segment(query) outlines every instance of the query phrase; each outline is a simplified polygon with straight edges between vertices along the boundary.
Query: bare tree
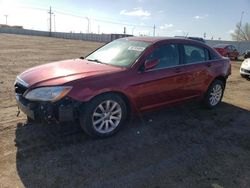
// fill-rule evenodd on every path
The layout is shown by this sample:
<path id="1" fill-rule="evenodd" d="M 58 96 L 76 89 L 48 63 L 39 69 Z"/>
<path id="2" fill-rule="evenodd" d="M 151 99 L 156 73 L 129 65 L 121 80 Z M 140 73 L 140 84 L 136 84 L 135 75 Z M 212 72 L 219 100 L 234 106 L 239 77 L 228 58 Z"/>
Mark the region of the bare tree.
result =
<path id="1" fill-rule="evenodd" d="M 242 41 L 249 41 L 250 39 L 250 24 L 248 23 L 244 24 L 246 25 L 241 26 L 241 24 L 239 23 L 236 24 L 236 29 L 234 31 L 231 35 L 233 40 Z"/>

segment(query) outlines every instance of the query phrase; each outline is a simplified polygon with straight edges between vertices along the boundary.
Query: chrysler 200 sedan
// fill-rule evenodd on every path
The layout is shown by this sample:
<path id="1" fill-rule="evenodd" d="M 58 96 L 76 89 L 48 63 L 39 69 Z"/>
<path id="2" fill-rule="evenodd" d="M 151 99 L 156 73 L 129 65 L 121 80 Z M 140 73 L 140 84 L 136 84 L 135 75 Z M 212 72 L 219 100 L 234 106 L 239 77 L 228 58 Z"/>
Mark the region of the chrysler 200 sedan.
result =
<path id="1" fill-rule="evenodd" d="M 173 38 L 133 37 L 129 37 L 113 41 L 101 47 L 84 58 L 56 62 L 35 67 L 28 70 L 17 76 L 15 83 L 15 90 L 18 106 L 27 116 L 28 120 L 34 120 L 46 122 L 54 121 L 59 122 L 79 120 L 81 126 L 86 133 L 94 137 L 106 137 L 115 134 L 125 122 L 126 118 L 130 115 L 182 102 L 193 99 L 201 101 L 209 108 L 215 108 L 221 101 L 226 84 L 226 80 L 231 73 L 231 68 L 230 61 L 221 57 L 217 52 L 205 44 L 197 41 L 187 39 Z"/>

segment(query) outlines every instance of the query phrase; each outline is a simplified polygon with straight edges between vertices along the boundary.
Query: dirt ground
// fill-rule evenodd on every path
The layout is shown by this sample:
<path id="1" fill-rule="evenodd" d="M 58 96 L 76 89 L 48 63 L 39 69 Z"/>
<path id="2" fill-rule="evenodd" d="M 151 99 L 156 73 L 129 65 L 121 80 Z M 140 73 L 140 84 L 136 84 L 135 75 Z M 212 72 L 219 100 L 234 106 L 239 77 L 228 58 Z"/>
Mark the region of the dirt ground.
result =
<path id="1" fill-rule="evenodd" d="M 102 140 L 93 140 L 83 133 L 77 124 L 71 123 L 61 125 L 27 124 L 24 113 L 16 117 L 17 110 L 14 98 L 13 84 L 17 74 L 30 67 L 53 61 L 79 57 L 85 55 L 102 44 L 98 43 L 50 38 L 0 34 L 0 165 L 0 187 L 156 187 L 199 187 L 206 188 L 250 187 L 250 82 L 240 77 L 239 72 L 240 62 L 232 62 L 232 74 L 228 81 L 222 104 L 216 110 L 205 110 L 197 101 L 149 113 L 143 114 L 127 123 L 118 134 L 110 138 Z"/>

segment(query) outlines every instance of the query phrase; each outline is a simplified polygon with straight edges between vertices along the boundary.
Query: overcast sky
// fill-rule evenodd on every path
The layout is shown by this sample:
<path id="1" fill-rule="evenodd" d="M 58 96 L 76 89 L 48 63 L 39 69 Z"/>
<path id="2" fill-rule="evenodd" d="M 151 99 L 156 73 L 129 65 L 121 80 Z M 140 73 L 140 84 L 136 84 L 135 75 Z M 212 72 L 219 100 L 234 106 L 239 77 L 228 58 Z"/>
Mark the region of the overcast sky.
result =
<path id="1" fill-rule="evenodd" d="M 48 30 L 49 26 L 49 16 L 48 12 L 50 5 L 52 8 L 52 30 L 60 31 L 87 32 L 89 23 L 90 32 L 97 33 L 123 33 L 124 26 L 126 29 L 126 33 L 137 35 L 142 34 L 149 35 L 153 35 L 153 26 L 156 25 L 156 36 L 177 36 L 187 35 L 191 36 L 204 37 L 205 32 L 207 40 L 212 38 L 216 39 L 220 38 L 226 40 L 231 40 L 230 34 L 235 28 L 235 24 L 239 21 L 244 10 L 242 23 L 250 22 L 250 0 L 229 0 L 225 1 L 217 0 L 130 0 L 59 0 L 45 0 L 41 1 L 29 0 L 0 0 L 0 23 L 5 25 L 7 15 L 7 21 L 9 25 L 22 25 L 25 29 Z"/>

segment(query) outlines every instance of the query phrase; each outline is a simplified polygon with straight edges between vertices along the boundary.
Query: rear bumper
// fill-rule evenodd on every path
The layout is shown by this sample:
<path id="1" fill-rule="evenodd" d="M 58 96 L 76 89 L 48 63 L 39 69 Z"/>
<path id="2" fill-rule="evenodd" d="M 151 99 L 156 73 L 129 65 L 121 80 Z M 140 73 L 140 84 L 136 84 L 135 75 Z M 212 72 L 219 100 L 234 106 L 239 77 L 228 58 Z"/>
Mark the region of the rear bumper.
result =
<path id="1" fill-rule="evenodd" d="M 49 102 L 42 102 L 30 101 L 26 99 L 21 95 L 16 94 L 16 99 L 18 107 L 18 108 L 30 118 L 37 121 L 44 121 L 49 122 L 53 121 L 58 122 L 72 121 L 78 118 L 80 103 L 71 99 L 67 98 L 66 98 L 55 103 Z"/>

